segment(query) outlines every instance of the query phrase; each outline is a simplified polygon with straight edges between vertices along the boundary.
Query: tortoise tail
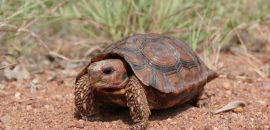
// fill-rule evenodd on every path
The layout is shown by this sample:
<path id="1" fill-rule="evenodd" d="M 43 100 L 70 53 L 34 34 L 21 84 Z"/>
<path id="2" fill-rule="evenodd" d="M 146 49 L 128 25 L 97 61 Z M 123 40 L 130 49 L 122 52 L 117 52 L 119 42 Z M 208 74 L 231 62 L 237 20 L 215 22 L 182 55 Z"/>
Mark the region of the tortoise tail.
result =
<path id="1" fill-rule="evenodd" d="M 214 72 L 216 71 L 210 70 L 208 72 L 207 82 L 209 82 L 218 77 L 219 76 L 218 73 Z"/>

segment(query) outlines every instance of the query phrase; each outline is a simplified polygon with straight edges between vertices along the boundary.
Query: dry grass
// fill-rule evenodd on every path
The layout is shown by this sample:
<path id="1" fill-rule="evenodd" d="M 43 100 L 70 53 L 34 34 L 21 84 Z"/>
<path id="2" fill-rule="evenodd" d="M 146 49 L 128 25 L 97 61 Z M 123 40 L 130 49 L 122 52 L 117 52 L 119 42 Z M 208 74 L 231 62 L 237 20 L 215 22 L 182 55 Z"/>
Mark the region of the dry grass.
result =
<path id="1" fill-rule="evenodd" d="M 44 55 L 53 54 L 55 56 L 68 61 L 73 61 L 73 59 L 81 59 L 85 54 L 81 53 L 86 51 L 91 47 L 96 45 L 103 46 L 130 34 L 139 33 L 157 33 L 173 35 L 187 41 L 193 49 L 204 52 L 202 57 L 213 68 L 218 67 L 219 53 L 223 46 L 229 43 L 238 34 L 234 31 L 238 29 L 245 30 L 253 27 L 259 33 L 253 34 L 256 40 L 264 40 L 269 44 L 269 38 L 270 18 L 268 13 L 270 8 L 270 2 L 267 0 L 259 0 L 255 1 L 249 0 L 240 0 L 236 1 L 230 0 L 226 1 L 204 0 L 200 1 L 192 0 L 188 1 L 184 0 L 171 0 L 167 1 L 141 0 L 136 1 L 128 0 L 109 1 L 105 0 L 96 1 L 92 0 L 87 1 L 85 0 L 78 1 L 66 0 L 52 1 L 54 0 L 24 0 L 20 1 L 10 0 L 1 0 L 0 5 L 0 52 L 4 50 L 8 57 L 0 57 L 2 61 L 14 63 L 18 60 L 23 60 L 27 59 L 31 62 L 39 61 L 43 59 Z M 245 45 L 247 41 L 242 41 Z"/>

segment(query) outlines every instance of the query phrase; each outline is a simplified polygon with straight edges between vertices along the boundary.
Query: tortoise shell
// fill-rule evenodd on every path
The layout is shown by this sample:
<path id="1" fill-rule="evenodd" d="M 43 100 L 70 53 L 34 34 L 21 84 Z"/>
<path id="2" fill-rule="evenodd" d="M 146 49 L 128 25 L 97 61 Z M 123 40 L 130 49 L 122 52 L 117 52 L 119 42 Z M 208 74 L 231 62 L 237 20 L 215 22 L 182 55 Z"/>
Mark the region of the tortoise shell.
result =
<path id="1" fill-rule="evenodd" d="M 214 71 L 210 70 L 186 43 L 173 37 L 155 34 L 138 34 L 136 35 L 130 36 L 115 43 L 110 46 L 106 49 L 100 54 L 92 58 L 90 62 L 95 62 L 114 57 L 115 56 L 119 56 L 125 60 L 130 66 L 132 70 L 136 76 L 144 85 L 152 87 L 161 92 L 166 93 L 173 93 L 177 94 L 182 92 L 187 89 L 191 89 L 195 87 L 201 86 L 203 87 L 205 83 L 217 76 L 217 75 Z M 89 65 L 79 74 L 78 78 L 79 77 L 87 72 L 86 70 Z"/>

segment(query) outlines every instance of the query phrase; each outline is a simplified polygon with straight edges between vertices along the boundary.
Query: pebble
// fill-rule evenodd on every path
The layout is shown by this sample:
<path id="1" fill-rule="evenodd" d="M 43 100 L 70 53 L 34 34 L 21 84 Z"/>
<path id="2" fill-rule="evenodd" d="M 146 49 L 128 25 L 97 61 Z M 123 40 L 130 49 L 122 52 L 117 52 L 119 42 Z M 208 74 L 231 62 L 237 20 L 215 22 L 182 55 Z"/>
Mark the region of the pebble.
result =
<path id="1" fill-rule="evenodd" d="M 270 126 L 268 125 L 264 125 L 264 128 L 267 130 L 270 128 Z"/>
<path id="2" fill-rule="evenodd" d="M 15 96 L 16 99 L 21 99 L 21 93 L 17 92 L 16 92 L 14 96 Z"/>
<path id="3" fill-rule="evenodd" d="M 27 110 L 31 110 L 32 108 L 32 106 L 31 105 L 27 105 L 26 108 Z"/>
<path id="4" fill-rule="evenodd" d="M 72 122 L 68 124 L 68 128 L 76 128 L 83 129 L 84 128 L 84 124 L 80 122 Z"/>
<path id="5" fill-rule="evenodd" d="M 57 94 L 56 96 L 56 100 L 63 100 L 64 96 L 63 98 L 63 95 Z"/>
<path id="6" fill-rule="evenodd" d="M 82 123 L 86 121 L 82 119 L 81 119 L 77 120 Z"/>
<path id="7" fill-rule="evenodd" d="M 13 106 L 12 109 L 16 111 L 21 110 L 18 106 Z"/>
<path id="8" fill-rule="evenodd" d="M 223 88 L 227 90 L 229 90 L 229 89 L 232 85 L 230 84 L 232 83 L 226 82 L 223 83 Z"/>
<path id="9" fill-rule="evenodd" d="M 229 90 L 224 93 L 228 94 L 225 96 L 231 95 L 233 93 L 231 92 L 233 91 Z"/>
<path id="10" fill-rule="evenodd" d="M 56 74 L 49 76 L 47 80 L 48 82 L 55 81 L 57 78 Z"/>
<path id="11" fill-rule="evenodd" d="M 233 112 L 238 113 L 240 113 L 244 111 L 243 107 L 238 107 L 234 109 L 233 108 Z"/>
<path id="12" fill-rule="evenodd" d="M 3 90 L 5 87 L 5 85 L 1 84 L 0 85 L 0 90 Z"/>
<path id="13" fill-rule="evenodd" d="M 49 105 L 44 105 L 45 108 L 48 109 L 50 108 Z"/>
<path id="14" fill-rule="evenodd" d="M 249 84 L 254 82 L 252 78 L 248 77 L 246 77 L 243 79 L 243 83 L 248 83 Z"/>
<path id="15" fill-rule="evenodd" d="M 202 130 L 214 130 L 215 128 L 215 127 L 208 125 L 203 128 L 200 129 Z"/>
<path id="16" fill-rule="evenodd" d="M 36 78 L 32 80 L 32 83 L 37 84 L 39 83 L 38 79 Z"/>
<path id="17" fill-rule="evenodd" d="M 217 130 L 231 130 L 227 127 L 222 127 L 224 128 L 220 128 Z"/>
<path id="18" fill-rule="evenodd" d="M 0 121 L 4 123 L 5 124 L 7 124 L 11 122 L 11 116 L 10 115 L 6 115 L 2 117 L 0 117 Z"/>
<path id="19" fill-rule="evenodd" d="M 168 117 L 167 121 L 171 121 L 173 119 L 169 118 Z"/>
<path id="20" fill-rule="evenodd" d="M 31 92 L 36 92 L 38 90 L 39 86 L 39 81 L 36 77 L 35 79 L 33 79 L 27 87 L 29 88 Z"/>
<path id="21" fill-rule="evenodd" d="M 232 74 L 229 73 L 229 75 L 228 73 L 226 77 L 229 79 L 233 79 L 232 80 L 236 79 L 236 76 Z"/>

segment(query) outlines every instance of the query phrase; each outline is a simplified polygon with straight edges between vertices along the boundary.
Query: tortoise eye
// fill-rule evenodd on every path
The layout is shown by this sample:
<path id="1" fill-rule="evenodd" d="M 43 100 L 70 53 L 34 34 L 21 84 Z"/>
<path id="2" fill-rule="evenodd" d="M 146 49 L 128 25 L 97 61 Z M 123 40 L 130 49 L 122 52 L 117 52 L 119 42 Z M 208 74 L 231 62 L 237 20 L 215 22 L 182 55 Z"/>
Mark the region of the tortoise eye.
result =
<path id="1" fill-rule="evenodd" d="M 107 75 L 112 74 L 114 70 L 113 68 L 109 67 L 104 69 L 103 68 L 103 73 Z"/>

